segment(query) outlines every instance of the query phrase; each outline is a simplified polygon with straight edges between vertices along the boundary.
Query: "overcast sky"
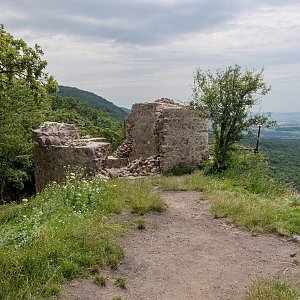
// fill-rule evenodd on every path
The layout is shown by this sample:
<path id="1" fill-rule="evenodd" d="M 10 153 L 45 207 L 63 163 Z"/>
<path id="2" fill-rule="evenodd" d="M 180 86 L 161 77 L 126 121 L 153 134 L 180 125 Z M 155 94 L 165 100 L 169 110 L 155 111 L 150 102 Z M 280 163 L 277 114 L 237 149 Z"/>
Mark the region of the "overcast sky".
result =
<path id="1" fill-rule="evenodd" d="M 265 81 L 272 86 L 272 91 L 263 99 L 262 111 L 300 111 L 300 0 L 294 0 L 68 0 L 0 0 L 0 23 L 4 24 L 6 30 L 17 38 L 22 38 L 31 45 L 38 43 L 46 53 L 44 57 L 48 62 L 48 72 L 53 75 L 61 85 L 73 86 L 96 93 L 120 106 L 130 107 L 135 102 L 151 101 L 163 97 L 184 101 L 191 99 L 193 78 L 196 68 L 215 70 L 229 65 L 238 64 L 245 68 L 265 69 Z"/>

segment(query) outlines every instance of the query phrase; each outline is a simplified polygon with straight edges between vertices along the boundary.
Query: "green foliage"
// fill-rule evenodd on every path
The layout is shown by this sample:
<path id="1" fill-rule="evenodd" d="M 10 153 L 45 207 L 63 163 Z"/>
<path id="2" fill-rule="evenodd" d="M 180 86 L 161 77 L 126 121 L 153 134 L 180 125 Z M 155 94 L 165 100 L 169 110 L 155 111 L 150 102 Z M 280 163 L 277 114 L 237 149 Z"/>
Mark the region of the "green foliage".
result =
<path id="1" fill-rule="evenodd" d="M 0 134 L 0 170 L 1 176 L 0 180 L 2 199 L 3 201 L 3 192 L 5 186 L 14 190 L 16 197 L 24 190 L 25 184 L 31 180 L 31 176 L 33 164 L 32 157 L 32 152 L 33 144 L 31 138 L 32 128 L 38 125 L 45 117 L 50 108 L 50 101 L 49 97 L 40 98 L 38 102 L 31 89 L 18 81 L 13 80 L 10 85 L 6 90 L 5 102 L 1 97 L 0 113 L 1 111 L 0 125 L 1 129 Z"/>
<path id="2" fill-rule="evenodd" d="M 252 126 L 258 124 L 267 124 L 267 117 L 259 114 L 252 115 L 250 109 L 259 102 L 260 96 L 268 93 L 270 89 L 263 81 L 263 71 L 259 72 L 248 70 L 242 73 L 240 66 L 236 65 L 234 67 L 230 66 L 224 71 L 217 70 L 215 75 L 209 70 L 205 72 L 199 69 L 196 73 L 194 80 L 194 86 L 193 90 L 194 98 L 189 104 L 199 112 L 201 116 L 208 118 L 212 121 L 212 129 L 214 137 L 214 168 L 219 172 L 227 168 L 228 165 L 229 153 L 234 143 L 241 140 L 243 136 L 243 132 Z"/>
<path id="3" fill-rule="evenodd" d="M 48 63 L 42 59 L 43 53 L 42 49 L 37 45 L 30 47 L 21 39 L 16 39 L 4 30 L 4 26 L 0 25 L 0 129 L 0 202 L 7 200 L 19 200 L 23 196 L 34 193 L 33 164 L 32 150 L 34 146 L 31 137 L 32 130 L 44 121 L 55 121 L 73 123 L 79 127 L 83 135 L 88 135 L 95 137 L 104 136 L 111 144 L 112 152 L 125 139 L 124 125 L 121 121 L 117 121 L 101 110 L 92 108 L 74 99 L 65 99 L 50 93 L 57 91 L 57 82 L 44 71 Z M 99 102 L 99 97 L 90 93 L 70 88 L 82 97 L 87 99 L 87 103 L 91 105 L 97 103 L 105 110 L 120 119 L 126 116 L 122 109 L 103 99 Z"/>
<path id="4" fill-rule="evenodd" d="M 99 275 L 95 277 L 94 282 L 94 283 L 99 285 L 102 286 L 106 286 L 107 282 L 107 277 L 102 275 L 99 276 Z"/>
<path id="5" fill-rule="evenodd" d="M 97 266 L 102 267 L 106 265 L 116 269 L 123 254 L 123 249 L 115 243 L 115 239 L 127 229 L 131 222 L 119 223 L 111 220 L 113 215 L 124 210 L 135 210 L 136 203 L 140 203 L 138 208 L 144 212 L 151 210 L 159 210 L 163 205 L 161 201 L 156 198 L 148 185 L 143 182 L 138 183 L 124 180 L 112 181 L 107 182 L 98 177 L 91 180 L 79 180 L 78 174 L 71 173 L 66 184 L 62 186 L 53 183 L 42 193 L 35 198 L 14 208 L 6 209 L 0 217 L 0 298 L 4 300 L 13 299 L 43 299 L 56 292 L 59 284 L 66 280 L 84 276 Z M 144 199 L 140 202 L 139 195 L 143 195 Z"/>
<path id="6" fill-rule="evenodd" d="M 189 188 L 186 183 L 186 176 L 176 177 L 169 177 L 163 176 L 161 177 L 154 177 L 150 179 L 152 184 L 155 186 L 159 187 L 164 190 L 167 191 L 184 191 L 189 190 Z"/>
<path id="7" fill-rule="evenodd" d="M 49 100 L 47 96 L 47 91 L 55 91 L 56 83 L 53 78 L 43 71 L 47 64 L 42 58 L 43 52 L 39 46 L 29 47 L 22 39 L 16 39 L 4 30 L 4 26 L 0 25 L 0 117 L 0 175 L 0 183 L 1 201 L 4 202 L 4 187 L 7 185 L 18 193 L 24 188 L 24 184 L 30 179 L 30 170 L 32 166 L 31 151 L 32 147 L 31 138 L 31 129 L 40 122 L 47 111 L 49 107 Z"/>
<path id="8" fill-rule="evenodd" d="M 247 192 L 255 194 L 264 195 L 268 197 L 275 197 L 280 196 L 285 194 L 288 188 L 285 184 L 281 182 L 270 177 L 268 173 L 269 166 L 263 153 L 255 154 L 251 152 L 246 152 L 242 153 L 234 152 L 236 153 L 231 153 L 229 166 L 227 170 L 220 174 L 220 178 L 224 179 L 224 184 L 233 187 L 236 185 L 240 188 L 244 188 Z"/>
<path id="9" fill-rule="evenodd" d="M 137 229 L 142 230 L 146 229 L 146 225 L 145 220 L 141 219 L 139 219 L 135 220 L 135 221 Z"/>
<path id="10" fill-rule="evenodd" d="M 125 134 L 123 121 L 117 121 L 103 111 L 96 109 L 91 107 L 86 104 L 82 103 L 78 100 L 73 98 L 68 98 L 57 96 L 56 95 L 52 97 L 52 112 L 50 116 L 48 116 L 48 120 L 52 121 L 70 123 L 74 124 L 80 128 L 81 135 L 88 135 L 92 137 L 105 137 L 111 144 L 111 151 L 115 150 L 122 142 L 125 138 Z"/>
<path id="11" fill-rule="evenodd" d="M 125 277 L 119 276 L 120 277 L 116 277 L 115 280 L 115 285 L 120 288 L 124 289 L 126 288 L 127 280 Z"/>
<path id="12" fill-rule="evenodd" d="M 113 187 L 110 191 L 111 198 L 115 198 L 115 197 L 123 199 L 125 205 L 128 201 L 131 204 L 130 207 L 131 212 L 136 214 L 143 215 L 150 211 L 163 212 L 166 208 L 165 202 L 162 202 L 159 196 L 152 192 L 152 186 L 150 181 L 146 179 L 144 180 L 139 180 L 129 181 L 117 179 L 113 181 Z M 112 202 L 110 205 L 114 205 Z"/>
<path id="13" fill-rule="evenodd" d="M 296 291 L 296 290 L 286 283 L 280 280 L 263 280 L 255 282 L 254 282 L 250 288 L 247 292 L 246 296 L 246 300 L 259 300 L 272 299 L 277 300 L 275 299 L 282 300 L 296 300 L 300 298 L 300 293 Z"/>
<path id="14" fill-rule="evenodd" d="M 33 47 L 28 46 L 22 39 L 16 39 L 11 35 L 5 31 L 4 26 L 0 24 L 0 50 L 1 48 L 0 57 L 0 98 L 5 98 L 8 87 L 16 80 L 22 84 L 26 84 L 33 90 L 36 92 L 36 96 L 39 96 L 45 92 L 45 88 L 55 90 L 56 88 L 56 83 L 53 78 L 43 71 L 47 65 L 47 61 L 42 60 L 43 52 L 40 46 L 36 45 Z"/>
<path id="15" fill-rule="evenodd" d="M 299 191 L 300 187 L 300 175 L 299 171 L 300 167 L 300 139 L 263 139 L 261 143 L 261 148 L 266 152 L 270 168 L 269 172 L 272 177 L 277 178 L 283 181 L 294 184 Z"/>
<path id="16" fill-rule="evenodd" d="M 238 226 L 245 228 L 254 232 L 276 232 L 282 235 L 288 236 L 300 233 L 300 204 L 299 199 L 292 195 L 286 186 L 276 181 L 267 174 L 268 170 L 264 158 L 251 153 L 237 155 L 235 158 L 231 157 L 232 161 L 230 166 L 226 171 L 221 174 L 215 174 L 205 175 L 204 172 L 195 172 L 194 174 L 179 178 L 175 177 L 165 177 L 152 179 L 152 184 L 160 186 L 169 190 L 196 190 L 203 193 L 205 197 L 211 201 L 212 205 L 212 211 L 215 217 L 220 218 L 224 218 Z"/>
<path id="17" fill-rule="evenodd" d="M 72 97 L 77 99 L 91 107 L 105 112 L 115 119 L 120 120 L 122 120 L 126 118 L 128 114 L 121 108 L 115 105 L 102 97 L 99 96 L 93 93 L 78 89 L 79 88 L 63 86 L 59 86 L 59 90 L 58 94 L 61 96 L 66 97 Z"/>

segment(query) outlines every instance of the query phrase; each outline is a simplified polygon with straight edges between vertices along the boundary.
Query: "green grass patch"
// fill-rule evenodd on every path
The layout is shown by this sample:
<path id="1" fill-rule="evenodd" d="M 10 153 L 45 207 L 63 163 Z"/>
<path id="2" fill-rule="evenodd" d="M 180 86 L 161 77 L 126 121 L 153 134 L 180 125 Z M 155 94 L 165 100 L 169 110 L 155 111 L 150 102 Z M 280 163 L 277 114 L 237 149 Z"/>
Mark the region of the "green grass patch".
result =
<path id="1" fill-rule="evenodd" d="M 136 228 L 140 230 L 145 230 L 146 228 L 146 224 L 145 220 L 141 219 L 138 219 L 134 221 L 136 225 Z"/>
<path id="2" fill-rule="evenodd" d="M 203 193 L 206 198 L 212 202 L 212 211 L 215 217 L 224 218 L 238 226 L 245 228 L 255 233 L 262 232 L 275 232 L 287 236 L 300 233 L 300 203 L 299 199 L 292 195 L 287 186 L 271 178 L 267 175 L 268 169 L 263 158 L 258 155 L 251 154 L 237 156 L 229 169 L 225 172 L 221 174 L 205 174 L 205 171 L 200 172 L 196 172 L 191 175 L 179 177 L 164 177 L 152 179 L 152 184 L 159 187 L 164 190 L 195 190 Z"/>
<path id="3" fill-rule="evenodd" d="M 181 163 L 181 164 L 172 167 L 172 168 L 165 172 L 164 173 L 165 176 L 178 176 L 187 174 L 191 174 L 195 171 L 196 167 L 194 166 Z"/>
<path id="4" fill-rule="evenodd" d="M 109 266 L 116 270 L 123 255 L 123 249 L 116 242 L 117 238 L 126 232 L 133 222 L 121 223 L 116 223 L 112 217 L 123 210 L 127 210 L 137 214 L 143 214 L 149 211 L 163 211 L 165 207 L 164 203 L 153 192 L 150 184 L 144 181 L 131 181 L 127 180 L 105 181 L 99 178 L 94 178 L 90 180 L 79 180 L 76 175 L 72 173 L 67 183 L 62 186 L 54 183 L 42 193 L 35 198 L 15 208 L 5 208 L 0 216 L 0 299 L 47 299 L 58 294 L 60 284 L 65 281 L 91 273 L 104 266 Z"/>
<path id="5" fill-rule="evenodd" d="M 153 188 L 150 180 L 127 180 L 117 179 L 111 182 L 111 188 L 109 191 L 109 197 L 112 199 L 122 199 L 122 204 L 123 205 L 119 206 L 119 200 L 114 204 L 117 211 L 119 212 L 126 207 L 133 213 L 137 214 L 142 215 L 150 211 L 163 212 L 166 207 L 165 203 L 161 200 L 159 196 L 153 192 Z M 112 204 L 109 203 L 108 209 L 110 209 Z"/>
<path id="6" fill-rule="evenodd" d="M 102 275 L 97 275 L 94 280 L 94 283 L 101 286 L 106 286 L 107 284 L 107 277 Z"/>
<path id="7" fill-rule="evenodd" d="M 126 289 L 127 279 L 124 277 L 120 276 L 115 278 L 115 282 L 114 282 L 117 287 L 124 289 Z"/>
<path id="8" fill-rule="evenodd" d="M 268 299 L 273 300 L 296 300 L 300 299 L 300 293 L 298 292 L 288 284 L 280 280 L 265 280 L 261 281 L 258 281 L 254 283 L 253 284 L 247 292 L 245 300 L 264 300 Z"/>

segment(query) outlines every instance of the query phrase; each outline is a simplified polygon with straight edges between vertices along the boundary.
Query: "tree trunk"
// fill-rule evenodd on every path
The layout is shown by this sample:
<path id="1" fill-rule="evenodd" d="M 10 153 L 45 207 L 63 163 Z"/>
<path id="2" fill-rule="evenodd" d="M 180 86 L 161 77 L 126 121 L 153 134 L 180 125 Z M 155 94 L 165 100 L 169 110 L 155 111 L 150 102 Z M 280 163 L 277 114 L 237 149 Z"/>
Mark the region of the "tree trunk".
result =
<path id="1" fill-rule="evenodd" d="M 1 177 L 0 193 L 0 204 L 4 204 L 5 202 L 3 192 L 4 194 L 5 181 L 7 172 L 9 165 L 7 161 L 6 160 L 3 170 L 2 179 Z"/>

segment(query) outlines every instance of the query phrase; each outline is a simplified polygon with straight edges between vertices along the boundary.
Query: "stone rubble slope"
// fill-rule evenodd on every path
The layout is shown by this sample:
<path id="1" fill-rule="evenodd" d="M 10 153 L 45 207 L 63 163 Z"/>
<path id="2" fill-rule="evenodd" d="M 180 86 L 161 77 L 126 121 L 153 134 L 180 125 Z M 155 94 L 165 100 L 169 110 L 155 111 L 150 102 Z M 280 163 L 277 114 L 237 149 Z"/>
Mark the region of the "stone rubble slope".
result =
<path id="1" fill-rule="evenodd" d="M 142 157 L 134 160 L 130 162 L 127 166 L 120 168 L 116 168 L 106 169 L 101 172 L 102 175 L 107 176 L 111 178 L 120 177 L 127 177 L 134 176 L 132 177 L 145 176 L 149 176 L 159 174 L 161 173 L 160 164 L 160 158 L 157 154 L 157 156 L 146 157 Z"/>

